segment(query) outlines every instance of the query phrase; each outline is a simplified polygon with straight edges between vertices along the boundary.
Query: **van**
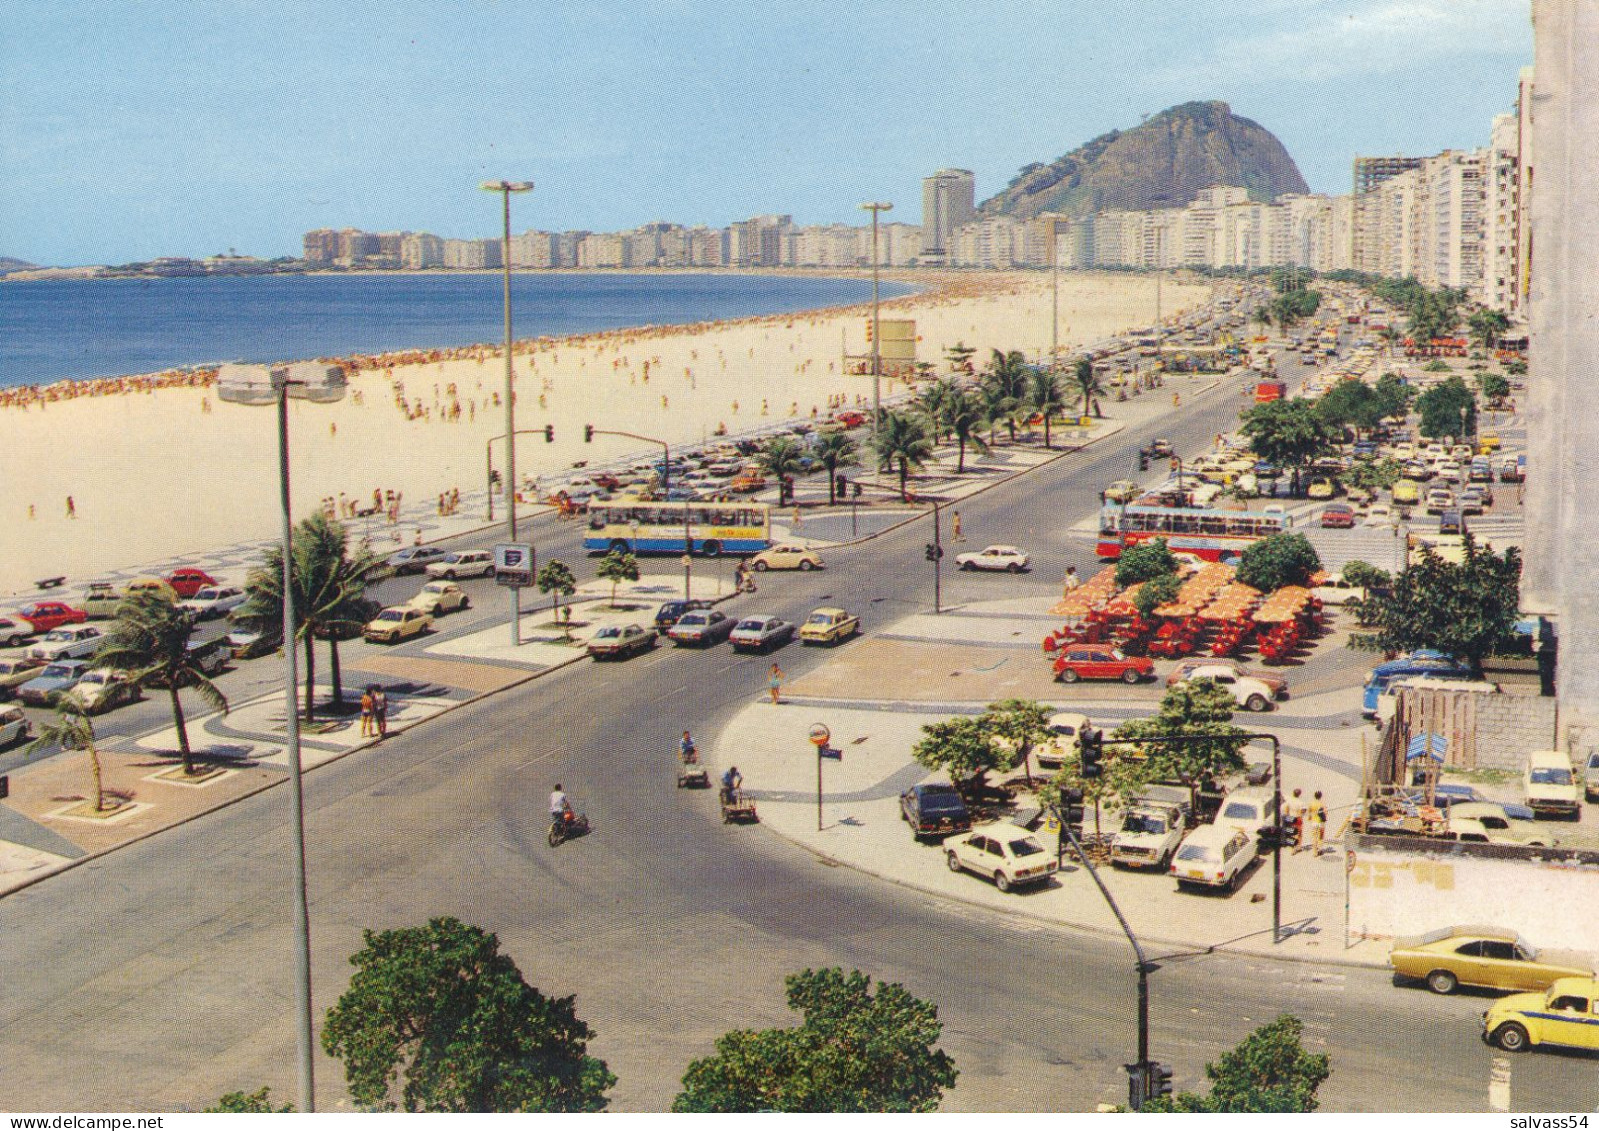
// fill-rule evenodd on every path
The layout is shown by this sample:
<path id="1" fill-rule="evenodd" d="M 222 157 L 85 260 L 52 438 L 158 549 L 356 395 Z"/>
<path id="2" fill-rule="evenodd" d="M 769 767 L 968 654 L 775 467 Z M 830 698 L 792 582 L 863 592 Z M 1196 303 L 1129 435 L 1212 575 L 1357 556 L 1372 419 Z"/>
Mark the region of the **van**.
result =
<path id="1" fill-rule="evenodd" d="M 1580 817 L 1581 797 L 1569 757 L 1559 750 L 1542 750 L 1529 753 L 1523 775 L 1525 802 L 1538 817 L 1546 814 L 1574 818 Z"/>
<path id="2" fill-rule="evenodd" d="M 1239 829 L 1257 838 L 1263 829 L 1275 829 L 1278 823 L 1275 805 L 1275 793 L 1271 788 L 1249 787 L 1231 792 L 1224 798 L 1213 824 Z"/>
<path id="3" fill-rule="evenodd" d="M 1377 717 L 1379 697 L 1396 681 L 1412 677 L 1430 677 L 1448 679 L 1471 679 L 1470 669 L 1440 652 L 1421 648 L 1408 656 L 1381 664 L 1368 672 L 1363 691 L 1362 712 L 1368 719 Z"/>

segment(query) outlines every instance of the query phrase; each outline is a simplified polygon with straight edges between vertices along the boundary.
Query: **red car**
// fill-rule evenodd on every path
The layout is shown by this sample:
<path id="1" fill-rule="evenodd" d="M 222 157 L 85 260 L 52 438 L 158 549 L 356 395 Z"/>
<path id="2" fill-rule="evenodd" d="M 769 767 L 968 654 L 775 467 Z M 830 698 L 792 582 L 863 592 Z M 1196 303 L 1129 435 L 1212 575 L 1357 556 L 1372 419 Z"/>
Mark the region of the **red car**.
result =
<path id="1" fill-rule="evenodd" d="M 82 623 L 88 619 L 85 610 L 74 608 L 61 601 L 38 601 L 18 611 L 16 615 L 28 621 L 38 633 L 47 633 L 63 625 Z"/>
<path id="2" fill-rule="evenodd" d="M 201 569 L 186 567 L 176 570 L 165 579 L 180 599 L 186 600 L 194 597 L 200 589 L 219 584 L 215 579 Z"/>
<path id="3" fill-rule="evenodd" d="M 836 420 L 848 428 L 858 427 L 866 423 L 866 416 L 860 412 L 852 411 L 847 411 L 834 415 Z"/>
<path id="4" fill-rule="evenodd" d="M 1151 661 L 1143 657 L 1128 657 L 1117 649 L 1100 646 L 1072 646 L 1063 651 L 1056 661 L 1054 669 L 1056 680 L 1068 683 L 1076 682 L 1081 679 L 1119 679 L 1129 684 L 1135 684 L 1154 677 L 1154 669 Z"/>
<path id="5" fill-rule="evenodd" d="M 1355 513 L 1351 505 L 1340 503 L 1331 503 L 1326 506 L 1321 515 L 1320 524 L 1322 528 L 1353 528 L 1355 524 Z"/>

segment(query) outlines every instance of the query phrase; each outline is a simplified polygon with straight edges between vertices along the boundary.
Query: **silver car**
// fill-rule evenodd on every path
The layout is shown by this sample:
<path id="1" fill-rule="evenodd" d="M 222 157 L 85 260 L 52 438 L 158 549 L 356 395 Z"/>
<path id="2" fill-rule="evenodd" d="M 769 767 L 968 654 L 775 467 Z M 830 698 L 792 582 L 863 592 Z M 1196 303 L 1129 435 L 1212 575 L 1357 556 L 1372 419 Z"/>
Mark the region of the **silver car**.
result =
<path id="1" fill-rule="evenodd" d="M 783 646 L 793 640 L 796 630 L 796 626 L 775 616 L 763 615 L 753 615 L 740 619 L 728 638 L 734 651 L 746 651 L 761 652 Z"/>
<path id="2" fill-rule="evenodd" d="M 53 661 L 84 658 L 92 655 L 103 644 L 103 634 L 98 627 L 81 624 L 60 627 L 50 632 L 38 642 L 28 648 L 27 655 L 31 658 Z"/>

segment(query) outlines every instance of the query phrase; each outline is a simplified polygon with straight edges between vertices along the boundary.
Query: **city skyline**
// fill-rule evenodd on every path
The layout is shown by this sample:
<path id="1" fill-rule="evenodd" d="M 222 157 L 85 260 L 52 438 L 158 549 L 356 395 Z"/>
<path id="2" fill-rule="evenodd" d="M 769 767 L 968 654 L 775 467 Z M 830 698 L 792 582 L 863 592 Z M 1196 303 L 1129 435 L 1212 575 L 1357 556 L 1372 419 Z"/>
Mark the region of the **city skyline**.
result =
<path id="1" fill-rule="evenodd" d="M 635 3 L 607 13 L 465 5 L 438 12 L 374 3 L 326 13 L 308 4 L 282 4 L 265 14 L 238 3 L 197 10 L 160 3 L 78 19 L 71 4 L 47 9 L 7 0 L 9 52 L 0 57 L 0 253 L 46 264 L 119 263 L 170 255 L 296 255 L 301 233 L 319 227 L 493 234 L 495 211 L 475 189 L 483 177 L 528 176 L 540 186 L 512 218 L 517 229 L 620 231 L 658 220 L 719 226 L 743 217 L 782 211 L 801 224 L 856 223 L 859 199 L 894 200 L 906 221 L 917 220 L 922 178 L 945 166 L 973 170 L 978 202 L 999 191 L 1025 163 L 1051 160 L 1093 137 L 1185 100 L 1222 99 L 1281 138 L 1315 193 L 1347 193 L 1355 155 L 1434 152 L 1477 143 L 1483 123 L 1509 107 L 1518 69 L 1532 60 L 1528 4 L 1511 0 L 1344 0 L 1333 5 L 1281 0 L 1248 8 L 1200 0 L 1162 8 L 1160 21 L 1139 20 L 1125 8 L 1068 12 L 1021 1 L 968 10 L 868 2 L 841 25 L 833 5 L 802 4 L 752 23 L 722 3 Z M 488 71 L 495 59 L 509 59 L 505 78 Z"/>

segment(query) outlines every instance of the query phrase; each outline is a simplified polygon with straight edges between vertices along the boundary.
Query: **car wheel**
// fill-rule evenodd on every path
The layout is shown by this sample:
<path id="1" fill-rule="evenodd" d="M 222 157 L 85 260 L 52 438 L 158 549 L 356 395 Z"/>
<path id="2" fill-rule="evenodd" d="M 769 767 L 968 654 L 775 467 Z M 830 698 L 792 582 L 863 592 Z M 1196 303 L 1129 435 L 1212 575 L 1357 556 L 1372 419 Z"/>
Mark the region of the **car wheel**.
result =
<path id="1" fill-rule="evenodd" d="M 463 596 L 462 600 L 459 606 L 459 610 L 465 610 L 470 607 L 470 599 Z"/>
<path id="2" fill-rule="evenodd" d="M 443 578 L 452 581 L 456 580 L 457 576 L 456 572 L 453 570 L 448 570 L 443 572 Z"/>
<path id="3" fill-rule="evenodd" d="M 767 562 L 758 560 L 753 563 L 753 569 L 758 572 L 766 572 L 769 567 Z"/>
<path id="4" fill-rule="evenodd" d="M 798 567 L 801 572 L 808 572 L 814 569 L 815 567 L 814 563 L 806 559 L 802 559 L 800 562 Z"/>
<path id="5" fill-rule="evenodd" d="M 17 635 L 13 635 L 7 639 L 6 643 L 8 647 L 15 647 L 21 644 L 23 638 Z"/>
<path id="6" fill-rule="evenodd" d="M 1526 1029 L 1518 1023 L 1509 1022 L 1497 1029 L 1493 1036 L 1494 1043 L 1504 1051 L 1515 1052 L 1525 1051 L 1530 1042 Z"/>
<path id="7" fill-rule="evenodd" d="M 951 850 L 946 852 L 946 860 L 949 870 L 953 872 L 958 872 L 962 871 L 962 866 L 955 851 Z"/>
<path id="8" fill-rule="evenodd" d="M 977 569 L 975 562 L 968 561 L 961 563 L 961 569 L 964 571 L 974 571 Z"/>
<path id="9" fill-rule="evenodd" d="M 1080 678 L 1079 674 L 1075 669 L 1069 668 L 1065 668 L 1059 673 L 1058 678 L 1061 682 L 1069 683 L 1076 683 Z"/>
<path id="10" fill-rule="evenodd" d="M 1013 563 L 1008 564 L 1006 568 L 1007 572 L 1014 574 L 1020 573 L 1022 568 L 1019 563 Z"/>
<path id="11" fill-rule="evenodd" d="M 1123 682 L 1132 685 L 1139 683 L 1141 679 L 1139 672 L 1135 669 L 1129 668 L 1124 671 L 1121 678 Z"/>
<path id="12" fill-rule="evenodd" d="M 997 889 L 1002 893 L 1011 891 L 1011 882 L 1002 870 L 996 870 L 994 877 L 994 882 Z"/>
<path id="13" fill-rule="evenodd" d="M 1448 970 L 1438 969 L 1428 974 L 1426 981 L 1429 989 L 1438 994 L 1445 995 L 1452 993 L 1458 987 L 1458 978 Z"/>
<path id="14" fill-rule="evenodd" d="M 1266 711 L 1269 707 L 1269 702 L 1262 696 L 1257 693 L 1249 696 L 1246 701 L 1245 706 L 1248 711 L 1259 713 Z"/>

